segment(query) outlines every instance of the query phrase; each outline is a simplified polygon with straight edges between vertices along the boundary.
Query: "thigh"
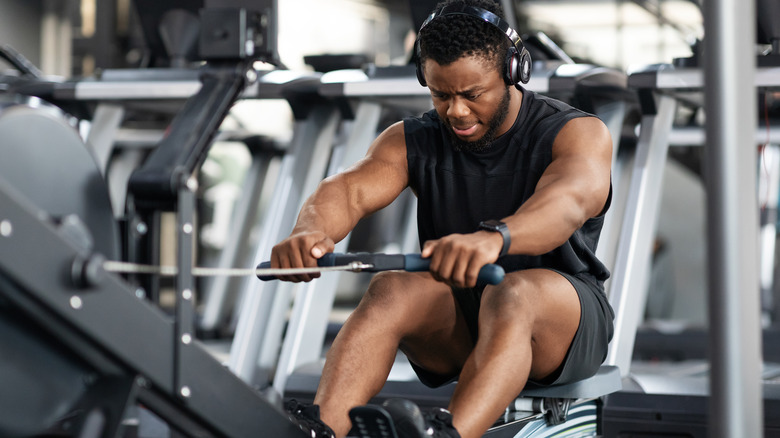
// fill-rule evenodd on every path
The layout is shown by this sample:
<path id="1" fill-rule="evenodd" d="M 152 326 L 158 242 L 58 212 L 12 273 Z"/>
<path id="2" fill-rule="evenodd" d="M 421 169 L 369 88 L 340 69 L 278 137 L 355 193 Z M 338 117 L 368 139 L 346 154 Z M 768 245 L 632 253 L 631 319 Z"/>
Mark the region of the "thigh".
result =
<path id="1" fill-rule="evenodd" d="M 457 375 L 474 346 L 461 310 L 455 301 L 451 288 L 445 284 L 434 280 L 429 273 L 384 272 L 375 276 L 364 299 L 359 307 L 370 307 L 374 318 L 391 319 L 400 334 L 400 349 L 416 367 L 441 376 Z"/>
<path id="2" fill-rule="evenodd" d="M 530 378 L 534 380 L 543 380 L 553 375 L 561 366 L 578 329 L 581 315 L 581 306 L 577 292 L 571 282 L 555 271 L 544 269 L 530 269 L 509 273 L 503 283 L 485 289 L 479 316 L 479 337 L 488 336 L 510 336 L 519 347 L 527 348 L 530 342 L 532 357 Z"/>
<path id="3" fill-rule="evenodd" d="M 581 310 L 580 324 L 556 379 L 553 383 L 566 383 L 586 378 L 595 374 L 606 358 L 609 344 L 613 335 L 613 328 L 614 313 L 605 295 L 603 285 L 591 277 L 585 276 L 570 276 L 563 274 L 574 286 L 577 291 L 580 300 Z"/>

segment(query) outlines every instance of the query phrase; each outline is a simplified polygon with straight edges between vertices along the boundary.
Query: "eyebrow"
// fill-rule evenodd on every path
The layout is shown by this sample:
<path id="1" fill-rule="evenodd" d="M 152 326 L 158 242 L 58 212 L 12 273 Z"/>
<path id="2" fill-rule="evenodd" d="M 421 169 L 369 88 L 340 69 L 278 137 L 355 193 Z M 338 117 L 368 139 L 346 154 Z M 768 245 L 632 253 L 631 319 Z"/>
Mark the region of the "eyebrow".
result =
<path id="1" fill-rule="evenodd" d="M 463 96 L 464 95 L 475 94 L 480 92 L 484 90 L 484 87 L 478 86 L 468 89 L 455 93 L 446 93 L 440 90 L 433 88 L 429 86 L 430 91 L 434 93 L 445 94 L 454 94 Z"/>

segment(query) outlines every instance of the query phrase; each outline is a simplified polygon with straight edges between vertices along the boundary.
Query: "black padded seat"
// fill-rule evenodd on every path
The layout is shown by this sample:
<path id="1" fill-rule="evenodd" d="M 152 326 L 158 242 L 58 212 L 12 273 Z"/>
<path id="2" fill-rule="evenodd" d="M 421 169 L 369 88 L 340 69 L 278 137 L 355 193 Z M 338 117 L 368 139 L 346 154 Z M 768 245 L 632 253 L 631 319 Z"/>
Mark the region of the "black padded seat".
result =
<path id="1" fill-rule="evenodd" d="M 622 387 L 622 382 L 619 367 L 607 365 L 602 365 L 596 374 L 589 378 L 567 384 L 544 387 L 536 387 L 529 385 L 521 392 L 520 397 L 533 397 L 552 398 L 575 399 L 591 399 L 601 397 L 611 393 L 619 391 Z"/>

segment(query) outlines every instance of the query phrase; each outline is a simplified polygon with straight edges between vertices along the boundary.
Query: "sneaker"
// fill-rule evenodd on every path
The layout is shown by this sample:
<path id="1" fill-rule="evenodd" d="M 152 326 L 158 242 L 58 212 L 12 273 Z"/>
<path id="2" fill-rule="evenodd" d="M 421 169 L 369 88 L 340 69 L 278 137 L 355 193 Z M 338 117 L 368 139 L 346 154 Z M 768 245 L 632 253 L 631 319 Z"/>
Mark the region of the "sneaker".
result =
<path id="1" fill-rule="evenodd" d="M 423 416 L 428 427 L 427 432 L 429 437 L 440 438 L 461 438 L 460 435 L 454 427 L 452 423 L 452 414 L 447 410 L 443 408 L 435 408 L 424 413 Z"/>
<path id="2" fill-rule="evenodd" d="M 399 438 L 460 438 L 459 434 L 452 424 L 452 416 L 450 412 L 442 408 L 434 408 L 422 413 L 418 406 L 409 400 L 399 399 L 389 399 L 383 403 L 382 407 L 389 413 L 393 421 L 397 434 Z"/>
<path id="3" fill-rule="evenodd" d="M 335 438 L 335 434 L 331 428 L 320 420 L 319 405 L 305 404 L 298 403 L 294 398 L 284 403 L 284 407 L 290 420 L 297 425 L 300 429 L 308 434 L 313 438 Z"/>

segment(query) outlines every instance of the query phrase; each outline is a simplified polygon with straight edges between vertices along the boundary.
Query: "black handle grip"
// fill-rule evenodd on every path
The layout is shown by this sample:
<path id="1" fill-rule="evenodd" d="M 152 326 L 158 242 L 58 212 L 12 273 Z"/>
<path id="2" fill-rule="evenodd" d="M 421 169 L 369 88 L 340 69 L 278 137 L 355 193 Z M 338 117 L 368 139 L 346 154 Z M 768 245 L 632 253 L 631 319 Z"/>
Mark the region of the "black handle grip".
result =
<path id="1" fill-rule="evenodd" d="M 259 269 L 270 269 L 271 265 L 270 261 L 264 261 L 259 264 L 256 268 Z M 262 275 L 258 275 L 258 279 L 262 281 L 269 281 L 274 280 L 277 278 L 273 276 Z"/>
<path id="2" fill-rule="evenodd" d="M 505 276 L 505 271 L 501 266 L 494 264 L 487 264 L 480 269 L 478 276 L 478 283 L 495 285 L 501 283 Z M 430 260 L 422 258 L 419 254 L 407 254 L 405 257 L 406 264 L 404 268 L 406 271 L 413 272 L 427 271 L 430 266 Z"/>
<path id="3" fill-rule="evenodd" d="M 323 267 L 347 265 L 352 262 L 357 261 L 374 266 L 363 271 L 376 272 L 390 270 L 403 270 L 411 272 L 428 271 L 431 261 L 422 258 L 419 254 L 405 254 L 357 253 L 327 253 L 318 260 L 318 266 Z M 501 266 L 494 264 L 489 264 L 482 267 L 478 275 L 478 282 L 494 285 L 502 282 L 506 273 Z M 267 269 L 271 267 L 270 262 L 266 261 L 259 264 L 257 269 Z M 261 276 L 257 277 L 263 281 L 274 280 L 274 276 Z"/>

